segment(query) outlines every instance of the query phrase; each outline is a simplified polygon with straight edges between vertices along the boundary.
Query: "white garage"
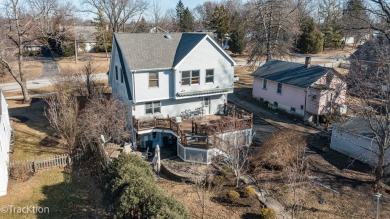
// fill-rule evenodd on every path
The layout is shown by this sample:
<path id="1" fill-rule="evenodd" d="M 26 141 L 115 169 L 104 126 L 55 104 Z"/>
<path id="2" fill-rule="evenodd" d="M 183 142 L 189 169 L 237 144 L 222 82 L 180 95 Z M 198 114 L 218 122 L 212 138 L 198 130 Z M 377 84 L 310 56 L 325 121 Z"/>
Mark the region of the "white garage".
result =
<path id="1" fill-rule="evenodd" d="M 334 150 L 367 164 L 375 164 L 377 161 L 377 157 L 378 145 L 373 132 L 369 127 L 367 122 L 363 119 L 353 119 L 345 123 L 339 124 L 333 129 L 332 134 L 331 143 L 330 147 Z M 387 163 L 390 163 L 390 148 L 386 152 Z M 390 173 L 390 167 L 386 172 Z"/>

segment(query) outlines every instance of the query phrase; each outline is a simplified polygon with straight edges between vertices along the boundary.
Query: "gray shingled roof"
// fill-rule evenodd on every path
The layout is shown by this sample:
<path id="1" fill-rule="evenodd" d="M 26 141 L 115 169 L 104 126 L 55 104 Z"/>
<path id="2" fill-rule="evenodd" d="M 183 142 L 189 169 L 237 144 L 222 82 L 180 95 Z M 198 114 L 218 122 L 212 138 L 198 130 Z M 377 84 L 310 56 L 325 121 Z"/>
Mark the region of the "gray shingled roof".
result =
<path id="1" fill-rule="evenodd" d="M 300 87 L 305 88 L 309 87 L 320 78 L 327 73 L 332 70 L 331 68 L 313 65 L 308 68 L 306 68 L 304 64 L 290 62 L 278 60 L 271 60 L 266 63 L 257 69 L 256 71 L 251 74 L 252 76 L 264 78 L 268 80 L 276 81 L 282 83 Z"/>
<path id="2" fill-rule="evenodd" d="M 151 69 L 162 68 L 172 68 L 178 64 L 207 34 L 193 33 L 169 33 L 170 39 L 165 38 L 166 33 L 156 33 L 152 34 L 148 33 L 116 33 L 115 37 L 120 47 L 125 58 L 130 66 L 131 70 Z"/>
<path id="3" fill-rule="evenodd" d="M 344 131 L 358 135 L 363 136 L 370 138 L 374 138 L 375 136 L 374 132 L 372 130 L 369 126 L 369 125 L 368 121 L 362 118 L 354 118 L 344 123 L 336 124 L 335 123 L 335 128 L 340 130 Z"/>

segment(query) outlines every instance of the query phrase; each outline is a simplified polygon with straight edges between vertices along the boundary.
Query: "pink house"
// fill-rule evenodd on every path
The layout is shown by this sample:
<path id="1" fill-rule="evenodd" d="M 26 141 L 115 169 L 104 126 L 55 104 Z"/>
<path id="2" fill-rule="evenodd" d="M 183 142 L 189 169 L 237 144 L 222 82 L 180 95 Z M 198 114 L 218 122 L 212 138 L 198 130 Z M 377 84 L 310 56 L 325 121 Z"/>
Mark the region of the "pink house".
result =
<path id="1" fill-rule="evenodd" d="M 336 110 L 342 112 L 346 110 L 344 105 L 346 93 L 346 83 L 342 80 L 337 71 L 331 68 L 314 65 L 310 65 L 310 58 L 306 57 L 306 64 L 302 64 L 277 60 L 273 60 L 266 63 L 251 74 L 254 76 L 253 87 L 253 97 L 263 102 L 267 102 L 272 108 L 283 110 L 289 113 L 301 116 L 306 120 L 312 121 L 313 119 L 317 119 L 321 116 Z"/>

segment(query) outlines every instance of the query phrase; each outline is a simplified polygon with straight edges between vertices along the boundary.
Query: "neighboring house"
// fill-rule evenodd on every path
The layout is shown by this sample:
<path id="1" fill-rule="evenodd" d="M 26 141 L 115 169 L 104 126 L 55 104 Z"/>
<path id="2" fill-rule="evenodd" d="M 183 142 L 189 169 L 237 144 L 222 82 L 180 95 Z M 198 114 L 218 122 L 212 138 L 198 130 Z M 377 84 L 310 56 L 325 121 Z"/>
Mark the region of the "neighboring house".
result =
<path id="1" fill-rule="evenodd" d="M 350 67 L 350 73 L 353 74 L 356 72 L 367 72 L 372 73 L 377 75 L 383 71 L 383 68 L 388 69 L 389 66 L 387 57 L 390 55 L 390 44 L 388 40 L 384 37 L 380 35 L 376 35 L 362 45 L 357 48 L 356 50 L 349 58 L 351 64 Z"/>
<path id="2" fill-rule="evenodd" d="M 211 151 L 213 147 L 211 136 L 217 133 L 226 133 L 227 126 L 236 120 L 233 131 L 247 130 L 248 138 L 251 131 L 252 117 L 250 113 L 239 111 L 227 105 L 227 94 L 232 93 L 234 84 L 233 79 L 235 62 L 209 35 L 201 33 L 181 33 L 161 34 L 139 33 L 135 34 L 123 33 L 116 33 L 113 38 L 109 78 L 109 83 L 112 88 L 113 96 L 127 104 L 130 110 L 129 116 L 133 138 L 133 146 L 137 145 L 142 148 L 159 145 L 164 146 L 173 144 L 182 160 L 194 160 L 194 154 L 201 155 L 203 163 L 211 163 Z M 217 118 L 231 119 L 223 128 Z M 206 120 L 202 122 L 192 122 L 191 118 L 198 117 Z"/>
<path id="3" fill-rule="evenodd" d="M 96 39 L 96 34 L 95 36 L 96 31 L 97 31 L 95 26 L 75 26 L 74 29 L 76 36 L 77 43 L 79 52 L 89 52 L 93 51 L 94 47 L 95 46 L 97 42 Z"/>
<path id="4" fill-rule="evenodd" d="M 254 77 L 253 86 L 253 97 L 263 102 L 267 101 L 272 108 L 280 109 L 292 114 L 298 115 L 309 121 L 317 120 L 320 116 L 328 113 L 336 107 L 344 104 L 346 93 L 346 85 L 336 71 L 332 68 L 324 67 L 315 65 L 311 65 L 309 56 L 306 60 L 306 64 L 302 64 L 285 61 L 275 60 L 269 61 L 252 73 Z"/>
<path id="5" fill-rule="evenodd" d="M 334 127 L 332 131 L 331 145 L 329 146 L 333 149 L 352 158 L 360 161 L 367 164 L 374 165 L 376 164 L 378 159 L 376 154 L 378 150 L 378 145 L 374 134 L 372 130 L 369 126 L 366 120 L 359 118 L 355 118 L 345 123 L 339 124 Z M 386 154 L 386 162 L 384 163 L 390 164 L 390 149 L 388 149 L 385 154 Z M 387 169 L 387 172 L 390 173 L 390 169 Z"/>
<path id="6" fill-rule="evenodd" d="M 2 92 L 0 90 L 0 107 L 1 105 L 0 113 L 1 111 L 0 120 L 0 196 L 6 195 L 7 193 L 8 181 L 8 171 L 9 157 L 10 145 L 11 129 L 8 111 L 8 106 Z"/>
<path id="7" fill-rule="evenodd" d="M 30 42 L 29 42 L 24 45 L 24 51 L 27 52 L 40 52 L 42 50 L 43 46 L 39 41 L 35 40 L 34 40 Z"/>

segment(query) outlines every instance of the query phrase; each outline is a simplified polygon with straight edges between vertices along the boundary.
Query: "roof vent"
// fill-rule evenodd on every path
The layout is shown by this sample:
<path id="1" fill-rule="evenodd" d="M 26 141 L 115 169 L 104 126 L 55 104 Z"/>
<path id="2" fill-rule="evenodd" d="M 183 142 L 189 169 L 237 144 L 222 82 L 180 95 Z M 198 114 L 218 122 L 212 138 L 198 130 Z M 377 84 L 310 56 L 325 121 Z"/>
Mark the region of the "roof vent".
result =
<path id="1" fill-rule="evenodd" d="M 311 66 L 311 57 L 306 57 L 305 62 L 305 67 L 308 68 Z"/>
<path id="2" fill-rule="evenodd" d="M 168 40 L 172 39 L 172 36 L 168 34 L 164 35 L 164 38 L 168 39 Z"/>

